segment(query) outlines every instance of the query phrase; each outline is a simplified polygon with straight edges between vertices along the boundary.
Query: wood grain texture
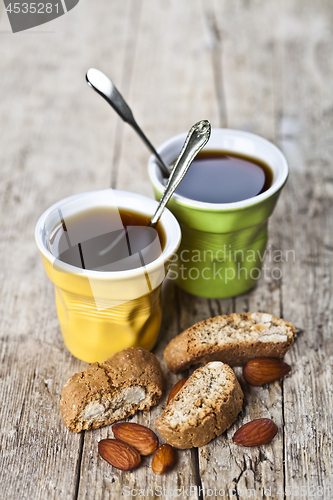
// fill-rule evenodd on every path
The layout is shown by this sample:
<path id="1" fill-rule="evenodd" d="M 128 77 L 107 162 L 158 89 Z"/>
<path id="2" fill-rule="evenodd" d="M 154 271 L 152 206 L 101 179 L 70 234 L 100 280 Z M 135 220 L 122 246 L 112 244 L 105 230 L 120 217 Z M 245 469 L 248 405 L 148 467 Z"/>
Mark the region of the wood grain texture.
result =
<path id="1" fill-rule="evenodd" d="M 162 487 L 162 498 L 171 498 L 170 489 L 188 491 L 190 499 L 207 499 L 216 487 L 221 498 L 332 499 L 333 421 L 332 283 L 333 123 L 332 81 L 333 73 L 333 6 L 330 1 L 286 0 L 277 3 L 270 0 L 194 0 L 190 2 L 143 0 L 82 2 L 68 14 L 52 22 L 53 33 L 0 34 L 1 101 L 0 105 L 1 197 L 0 338 L 1 346 L 0 390 L 1 452 L 0 477 L 5 498 L 40 499 L 121 499 L 125 491 L 145 489 L 145 498 L 155 498 Z M 97 441 L 113 435 L 110 427 L 75 435 L 67 431 L 59 413 L 59 397 L 63 385 L 73 373 L 87 366 L 71 356 L 63 345 L 55 309 L 53 289 L 45 274 L 33 238 L 34 226 L 40 214 L 55 201 L 78 192 L 109 187 L 130 190 L 153 196 L 147 173 L 148 151 L 132 130 L 84 83 L 85 71 L 93 65 L 109 75 L 132 107 L 135 117 L 155 145 L 187 129 L 199 119 L 208 118 L 212 125 L 243 129 L 262 135 L 282 148 L 290 164 L 290 177 L 270 222 L 266 275 L 249 294 L 229 300 L 205 300 L 184 293 L 168 279 L 163 288 L 163 322 L 156 350 L 165 376 L 165 391 L 158 407 L 130 419 L 155 429 L 155 418 L 161 413 L 172 385 L 193 370 L 177 375 L 168 372 L 161 356 L 168 341 L 193 323 L 218 314 L 258 310 L 275 314 L 295 323 L 298 333 L 296 342 L 285 358 L 293 370 L 283 381 L 260 387 L 248 387 L 239 368 L 235 370 L 244 390 L 245 402 L 239 418 L 227 432 L 202 448 L 177 452 L 177 466 L 166 476 L 155 476 L 150 469 L 151 457 L 146 457 L 139 469 L 129 474 L 115 470 L 97 455 Z M 233 433 L 244 423 L 258 417 L 271 417 L 280 429 L 272 442 L 258 449 L 241 448 L 232 444 Z M 274 261 L 274 250 L 281 250 L 285 262 Z"/>
<path id="2" fill-rule="evenodd" d="M 153 143 L 157 145 L 171 136 L 189 129 L 197 121 L 205 117 L 216 122 L 217 110 L 214 92 L 210 54 L 206 47 L 207 32 L 200 1 L 194 1 L 190 11 L 185 4 L 174 1 L 158 4 L 153 1 L 143 1 L 140 11 L 136 17 L 139 26 L 134 50 L 132 54 L 132 64 L 124 93 L 132 109 L 135 117 Z M 119 497 L 127 491 L 152 490 L 146 497 L 151 498 L 161 490 L 189 489 L 198 485 L 196 450 L 177 452 L 177 466 L 165 476 L 155 476 L 151 470 L 151 457 L 144 458 L 142 466 L 134 473 L 122 473 L 111 468 L 99 458 L 90 459 L 91 450 L 96 448 L 98 439 L 112 436 L 112 429 L 106 428 L 93 433 L 85 433 L 85 444 L 83 452 L 82 471 L 78 498 L 96 497 L 105 499 Z M 148 179 L 147 168 L 149 152 L 130 127 L 124 127 L 116 176 L 113 186 L 120 189 L 131 190 L 152 196 L 153 191 Z M 164 288 L 164 314 L 160 340 L 154 352 L 162 362 L 162 366 L 165 377 L 165 392 L 158 407 L 154 408 L 149 414 L 135 416 L 132 421 L 144 424 L 155 430 L 155 418 L 161 414 L 166 402 L 169 391 L 180 377 L 168 372 L 163 359 L 163 350 L 167 343 L 181 331 L 178 318 L 183 309 L 178 304 L 179 299 L 173 283 L 169 281 Z M 204 70 L 201 75 L 197 75 L 197 64 L 201 65 Z M 197 493 L 193 492 L 190 497 L 197 498 Z M 192 37 L 193 29 L 196 33 L 196 38 Z M 88 469 L 89 475 L 83 474 Z"/>
<path id="3" fill-rule="evenodd" d="M 200 474 L 204 491 L 203 497 L 208 499 L 209 491 L 217 487 L 222 497 L 227 498 L 252 496 L 265 498 L 265 492 L 274 494 L 283 487 L 283 422 L 281 388 L 278 382 L 261 387 L 251 387 L 244 381 L 240 368 L 235 371 L 241 383 L 245 398 L 242 412 L 233 426 L 222 436 L 206 446 L 199 448 Z M 210 13 L 221 41 L 222 50 L 220 55 L 225 93 L 227 125 L 232 128 L 238 128 L 260 134 L 270 140 L 275 140 L 275 107 L 277 96 L 275 95 L 274 64 L 270 34 L 262 27 L 274 14 L 274 7 L 263 2 L 259 3 L 265 14 L 258 18 L 258 5 L 248 5 L 242 10 L 237 5 L 226 2 L 216 2 Z M 280 283 L 272 276 L 277 275 L 274 264 L 269 257 L 279 245 L 276 235 L 277 221 L 274 215 L 270 225 L 271 236 L 263 276 L 254 290 L 244 296 L 233 299 L 232 312 L 265 311 L 280 316 L 281 312 L 281 303 Z M 264 447 L 251 449 L 238 447 L 232 443 L 232 436 L 239 427 L 250 420 L 262 417 L 269 417 L 279 426 L 279 433 L 273 441 Z M 247 39 L 251 39 L 252 49 L 246 52 Z M 224 309 L 224 301 L 219 301 L 218 309 Z"/>
<path id="4" fill-rule="evenodd" d="M 55 33 L 41 34 L 1 34 L 0 56 L 1 76 L 1 132 L 0 136 L 1 162 L 1 239 L 0 243 L 1 261 L 0 315 L 1 321 L 0 415 L 1 421 L 1 488 L 4 498 L 71 499 L 76 497 L 82 437 L 68 432 L 64 426 L 59 411 L 59 398 L 62 387 L 74 372 L 81 370 L 87 366 L 70 355 L 63 344 L 56 314 L 53 288 L 46 276 L 34 240 L 34 228 L 39 216 L 55 201 L 78 192 L 108 187 L 111 172 L 112 150 L 109 145 L 115 138 L 116 119 L 99 97 L 86 86 L 84 74 L 92 63 L 103 68 L 109 52 L 109 31 L 112 27 L 117 35 L 114 40 L 114 74 L 118 74 L 124 59 L 124 51 L 130 7 L 129 2 L 122 2 L 121 11 L 114 5 L 114 21 L 106 21 L 103 4 L 91 10 L 86 2 L 77 6 L 73 12 L 54 22 Z"/>
<path id="5" fill-rule="evenodd" d="M 192 0 L 190 10 L 186 3 L 173 0 L 157 4 L 154 0 L 144 0 L 140 15 L 140 26 L 133 61 L 132 78 L 129 91 L 126 96 L 136 118 L 153 144 L 157 146 L 174 135 L 188 131 L 193 124 L 202 119 L 208 119 L 217 125 L 217 111 L 209 46 L 210 42 L 200 0 Z M 129 126 L 124 131 L 122 151 L 116 188 L 136 191 L 153 197 L 153 190 L 146 170 L 150 152 Z"/>
<path id="6" fill-rule="evenodd" d="M 328 49 L 333 43 L 332 33 L 329 27 L 332 17 L 332 5 L 324 1 L 318 10 L 309 1 L 301 5 L 292 1 L 288 6 L 288 21 L 294 27 L 284 41 L 281 53 L 281 65 L 283 69 L 283 104 L 281 118 L 281 145 L 291 165 L 291 175 L 286 190 L 285 202 L 281 209 L 283 231 L 281 233 L 282 244 L 285 249 L 294 248 L 296 261 L 285 263 L 282 288 L 284 317 L 292 317 L 300 332 L 295 346 L 287 356 L 293 367 L 293 375 L 285 380 L 283 386 L 284 402 L 285 488 L 292 498 L 298 498 L 302 495 L 317 498 L 330 498 L 332 494 L 332 412 L 326 413 L 326 408 L 332 407 L 332 347 L 331 343 L 332 311 L 332 234 L 329 214 L 332 210 L 332 149 L 326 146 L 331 143 L 331 130 L 329 124 L 332 118 L 329 110 L 333 104 L 329 89 L 333 62 L 332 52 Z"/>

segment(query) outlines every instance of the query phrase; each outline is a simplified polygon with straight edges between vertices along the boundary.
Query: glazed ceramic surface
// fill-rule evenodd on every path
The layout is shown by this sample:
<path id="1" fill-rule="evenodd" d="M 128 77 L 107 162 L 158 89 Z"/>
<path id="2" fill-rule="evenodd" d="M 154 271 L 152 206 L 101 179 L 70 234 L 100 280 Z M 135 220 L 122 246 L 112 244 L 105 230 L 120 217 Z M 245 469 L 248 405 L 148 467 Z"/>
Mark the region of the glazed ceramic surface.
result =
<path id="1" fill-rule="evenodd" d="M 212 129 L 211 137 L 205 149 L 210 150 L 218 150 L 231 153 L 239 153 L 255 159 L 260 159 L 269 165 L 273 174 L 273 180 L 270 188 L 257 196 L 239 202 L 220 204 L 207 203 L 185 198 L 175 193 L 169 202 L 168 207 L 180 224 L 182 232 L 182 242 L 172 264 L 170 275 L 180 287 L 192 294 L 208 298 L 226 298 L 241 294 L 251 289 L 260 276 L 268 237 L 267 227 L 269 218 L 273 211 L 281 191 L 288 177 L 288 166 L 285 157 L 277 147 L 265 139 L 250 133 L 227 129 Z M 157 149 L 160 154 L 167 163 L 172 163 L 177 156 L 187 134 L 180 134 L 167 141 Z M 155 194 L 156 199 L 160 199 L 163 189 L 163 177 L 153 156 L 149 161 L 148 170 Z"/>
<path id="2" fill-rule="evenodd" d="M 174 216 L 166 209 L 160 220 L 165 237 L 165 244 L 159 257 L 143 267 L 124 271 L 110 272 L 92 271 L 72 266 L 57 259 L 49 250 L 49 239 L 53 229 L 64 219 L 87 209 L 97 207 L 109 207 L 127 209 L 151 216 L 156 210 L 157 202 L 144 196 L 128 192 L 109 189 L 104 191 L 97 191 L 76 195 L 60 201 L 48 209 L 40 218 L 37 224 L 35 234 L 36 242 L 41 254 L 47 275 L 55 285 L 55 294 L 57 311 L 64 342 L 71 353 L 78 358 L 89 363 L 97 361 L 102 362 L 114 353 L 127 347 L 138 346 L 151 350 L 155 344 L 160 326 L 162 313 L 160 299 L 161 285 L 166 275 L 168 264 L 180 244 L 181 235 L 179 225 Z"/>

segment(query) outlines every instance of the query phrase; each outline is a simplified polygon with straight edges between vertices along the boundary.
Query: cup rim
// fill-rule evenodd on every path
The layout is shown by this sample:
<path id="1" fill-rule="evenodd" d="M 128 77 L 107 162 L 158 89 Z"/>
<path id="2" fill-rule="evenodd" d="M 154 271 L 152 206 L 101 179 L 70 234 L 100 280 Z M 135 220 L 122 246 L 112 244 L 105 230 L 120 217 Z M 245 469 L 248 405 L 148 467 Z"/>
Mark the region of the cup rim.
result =
<path id="1" fill-rule="evenodd" d="M 199 201 L 190 199 L 175 193 L 171 197 L 179 204 L 191 208 L 195 208 L 200 210 L 219 211 L 241 210 L 258 204 L 268 199 L 280 190 L 286 182 L 289 174 L 289 169 L 287 161 L 280 149 L 271 142 L 258 135 L 248 132 L 234 129 L 218 128 L 212 128 L 212 133 L 217 132 L 230 136 L 248 138 L 271 149 L 280 161 L 280 175 L 273 183 L 271 187 L 259 195 L 236 202 L 228 203 L 212 203 Z M 161 182 L 158 175 L 159 167 L 154 155 L 151 155 L 148 164 L 148 174 L 154 187 L 163 192 L 165 187 Z M 186 132 L 172 137 L 164 142 L 157 148 L 157 152 L 163 157 L 165 150 L 171 147 L 179 141 L 184 142 L 187 135 Z M 209 150 L 209 141 L 206 147 Z"/>
<path id="2" fill-rule="evenodd" d="M 84 269 L 68 264 L 58 259 L 52 254 L 44 243 L 43 236 L 43 229 L 48 216 L 56 209 L 63 204 L 74 201 L 84 196 L 94 194 L 104 190 L 94 190 L 73 195 L 65 198 L 55 203 L 46 210 L 40 217 L 37 222 L 35 229 L 35 240 L 38 248 L 44 257 L 52 264 L 57 260 L 57 267 L 62 271 L 75 275 L 80 275 L 104 280 L 116 280 L 130 278 L 134 278 L 142 275 L 142 268 L 148 274 L 163 266 L 167 261 L 177 250 L 180 244 L 181 238 L 181 232 L 179 224 L 174 215 L 166 207 L 160 219 L 165 235 L 165 246 L 160 256 L 156 259 L 145 266 L 123 271 L 99 271 Z M 134 192 L 112 189 L 115 196 L 121 200 L 118 207 L 131 209 L 140 213 L 147 215 L 153 215 L 159 203 L 155 200 Z M 140 199 L 144 201 L 146 211 L 138 210 L 124 203 L 125 200 Z M 152 210 L 149 210 L 150 206 Z"/>

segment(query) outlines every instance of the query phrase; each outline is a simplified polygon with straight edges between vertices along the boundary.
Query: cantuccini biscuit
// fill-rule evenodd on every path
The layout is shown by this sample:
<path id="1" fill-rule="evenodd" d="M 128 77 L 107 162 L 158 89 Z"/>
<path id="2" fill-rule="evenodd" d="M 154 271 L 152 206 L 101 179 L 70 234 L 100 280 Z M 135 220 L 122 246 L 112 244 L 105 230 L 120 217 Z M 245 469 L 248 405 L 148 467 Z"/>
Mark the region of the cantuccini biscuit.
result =
<path id="1" fill-rule="evenodd" d="M 243 366 L 248 360 L 258 357 L 271 357 L 282 358 L 294 341 L 295 333 L 295 327 L 290 323 L 270 314 L 256 312 L 258 313 L 248 313 L 217 316 L 197 323 L 183 332 L 172 340 L 164 350 L 164 356 L 168 369 L 176 373 L 187 369 L 190 365 L 212 361 L 221 361 L 232 366 Z"/>
<path id="2" fill-rule="evenodd" d="M 135 414 L 139 410 L 148 410 L 158 402 L 162 393 L 162 376 L 159 362 L 155 355 L 139 347 L 131 347 L 115 354 L 103 363 L 93 363 L 83 372 L 74 374 L 62 390 L 60 405 L 62 415 L 65 423 L 69 430 L 76 432 L 107 425 Z"/>
<path id="3" fill-rule="evenodd" d="M 203 446 L 208 443 L 215 437 L 221 434 L 232 425 L 241 409 L 243 401 L 243 393 L 239 383 L 232 369 L 227 365 L 221 362 L 211 362 L 195 371 L 175 396 L 168 404 L 161 416 L 156 419 L 156 427 L 169 444 L 180 449 Z"/>

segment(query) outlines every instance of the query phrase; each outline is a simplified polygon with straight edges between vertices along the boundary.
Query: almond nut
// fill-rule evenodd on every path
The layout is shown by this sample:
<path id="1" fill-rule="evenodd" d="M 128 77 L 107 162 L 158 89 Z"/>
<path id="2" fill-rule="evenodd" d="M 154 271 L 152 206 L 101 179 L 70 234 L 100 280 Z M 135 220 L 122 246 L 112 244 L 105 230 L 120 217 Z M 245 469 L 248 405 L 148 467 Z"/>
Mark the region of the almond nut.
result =
<path id="1" fill-rule="evenodd" d="M 188 379 L 189 378 L 182 378 L 184 379 L 180 379 L 173 387 L 170 392 L 168 399 L 167 404 L 171 401 L 183 386 Z"/>
<path id="2" fill-rule="evenodd" d="M 260 357 L 248 361 L 243 368 L 243 376 L 246 381 L 250 384 L 254 386 L 258 386 L 267 383 L 272 382 L 281 378 L 291 371 L 291 366 L 277 358 L 265 357 Z"/>
<path id="3" fill-rule="evenodd" d="M 233 441 L 235 445 L 250 447 L 255 446 L 259 446 L 267 443 L 273 439 L 278 431 L 278 428 L 275 423 L 271 420 L 267 418 L 260 418 L 252 421 L 244 425 L 237 430 L 233 437 Z"/>
<path id="4" fill-rule="evenodd" d="M 112 425 L 112 430 L 115 438 L 128 444 L 134 447 L 141 455 L 146 456 L 152 454 L 158 447 L 159 442 L 157 437 L 155 433 L 148 428 L 139 424 L 135 423 L 124 422 Z"/>
<path id="5" fill-rule="evenodd" d="M 139 465 L 141 461 L 141 457 L 137 450 L 128 444 L 114 439 L 104 439 L 98 442 L 98 450 L 101 457 L 113 466 L 118 469 L 125 471 L 131 470 L 135 468 Z"/>
<path id="6" fill-rule="evenodd" d="M 175 460 L 175 451 L 173 447 L 168 444 L 162 444 L 157 450 L 154 455 L 152 462 L 152 469 L 155 474 L 162 474 L 167 472 L 171 469 L 174 464 Z"/>

